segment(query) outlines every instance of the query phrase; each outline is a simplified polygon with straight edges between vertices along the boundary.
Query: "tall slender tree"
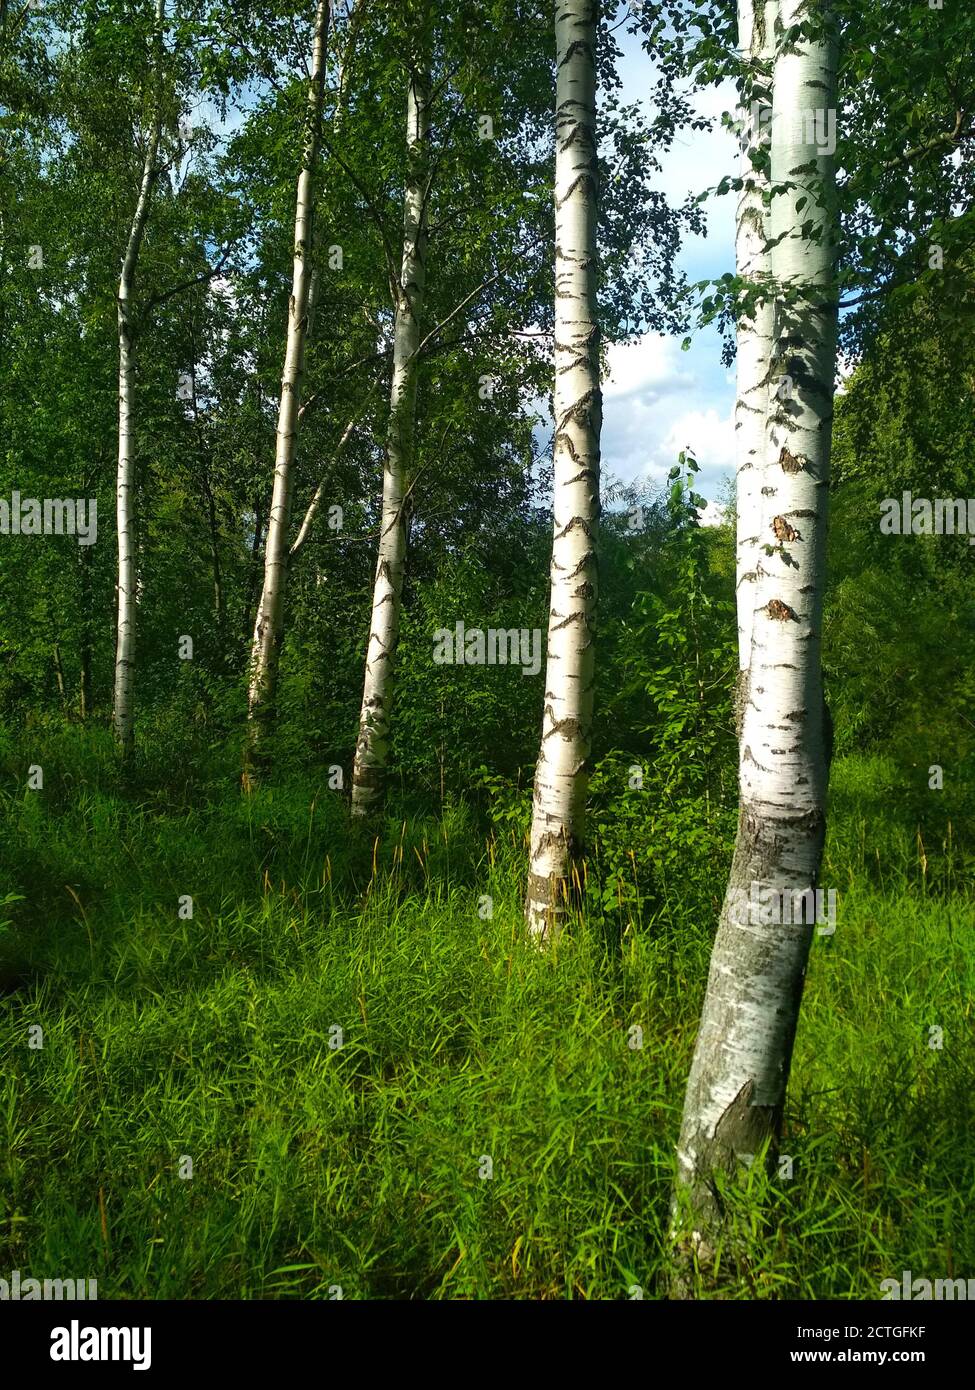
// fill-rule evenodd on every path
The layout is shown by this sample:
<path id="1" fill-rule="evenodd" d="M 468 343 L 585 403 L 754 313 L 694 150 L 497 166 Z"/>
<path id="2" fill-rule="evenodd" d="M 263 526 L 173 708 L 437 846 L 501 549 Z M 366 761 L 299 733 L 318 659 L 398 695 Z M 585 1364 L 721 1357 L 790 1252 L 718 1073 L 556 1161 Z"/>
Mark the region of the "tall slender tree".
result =
<path id="1" fill-rule="evenodd" d="M 347 99 L 349 75 L 368 0 L 348 0 L 344 40 L 340 35 L 334 10 L 332 18 L 332 38 L 338 54 L 338 69 L 335 101 L 330 120 L 333 139 L 339 130 Z M 312 271 L 308 292 L 307 321 L 305 337 L 305 347 L 314 340 L 316 315 L 321 289 L 321 275 L 317 265 L 321 247 L 320 236 L 320 219 L 316 218 L 311 253 L 311 258 L 316 267 Z M 291 564 L 307 540 L 324 493 L 325 481 L 324 477 L 319 484 L 299 529 L 297 538 L 288 551 L 288 564 Z M 337 458 L 351 434 L 354 421 L 342 433 L 336 453 Z M 298 427 L 309 403 L 314 403 L 314 396 L 299 407 L 296 420 Z M 264 597 L 263 588 L 255 621 L 260 627 Z M 316 202 L 316 212 L 322 206 L 320 197 Z M 364 399 L 362 411 L 368 402 L 368 394 Z"/>
<path id="2" fill-rule="evenodd" d="M 736 328 L 737 380 L 735 415 L 736 445 L 736 584 L 739 650 L 739 687 L 736 695 L 739 725 L 747 698 L 747 674 L 751 657 L 752 620 L 760 550 L 760 491 L 765 452 L 773 314 L 773 304 L 769 288 L 770 255 L 769 146 L 771 107 L 771 66 L 774 56 L 778 0 L 738 0 L 739 48 L 744 68 L 741 84 L 741 182 L 736 215 L 736 271 L 753 300 L 739 315 Z"/>
<path id="3" fill-rule="evenodd" d="M 289 303 L 288 326 L 277 424 L 274 479 L 266 542 L 263 593 L 258 605 L 252 646 L 248 707 L 248 736 L 245 755 L 244 787 L 252 787 L 266 758 L 266 743 L 274 718 L 283 628 L 294 473 L 312 278 L 312 254 L 316 172 L 320 149 L 330 0 L 318 0 L 315 15 L 311 74 L 307 95 L 301 158 L 296 201 L 292 289 Z"/>
<path id="4" fill-rule="evenodd" d="M 135 490 L 136 486 L 135 451 L 136 328 L 133 303 L 137 271 L 150 210 L 152 192 L 160 171 L 158 162 L 163 120 L 163 59 L 165 0 L 157 0 L 153 41 L 155 74 L 149 127 L 138 198 L 131 223 L 118 290 L 118 458 L 116 494 L 118 564 L 117 591 L 117 619 L 113 719 L 116 738 L 124 756 L 130 755 L 134 747 L 134 689 L 136 666 L 137 559 Z"/>
<path id="5" fill-rule="evenodd" d="M 395 287 L 393 362 L 378 557 L 376 567 L 359 726 L 353 771 L 352 814 L 362 817 L 371 814 L 382 802 L 388 758 L 395 660 L 407 546 L 406 503 L 414 446 L 421 327 L 426 274 L 431 82 L 428 56 L 422 52 L 422 25 L 418 50 L 408 72 L 406 128 L 407 172 L 404 196 L 403 252 L 400 277 Z"/>
<path id="6" fill-rule="evenodd" d="M 557 68 L 555 184 L 556 225 L 553 549 L 542 733 L 535 775 L 526 915 L 530 932 L 538 940 L 557 934 L 566 913 L 568 884 L 583 843 L 593 698 L 597 586 L 596 537 L 600 507 L 599 490 L 601 407 L 598 319 L 596 293 L 596 241 L 598 185 L 596 117 L 597 0 L 555 0 Z"/>
<path id="7" fill-rule="evenodd" d="M 775 65 L 771 152 L 771 266 L 775 295 L 766 462 L 760 497 L 760 541 L 752 636 L 749 696 L 744 709 L 739 767 L 740 813 L 734 856 L 714 949 L 686 1099 L 678 1153 L 682 1250 L 707 1264 L 717 1250 L 724 1211 L 717 1176 L 762 1153 L 771 1169 L 778 1140 L 813 923 L 809 894 L 818 885 L 824 837 L 829 741 L 821 671 L 821 634 L 825 570 L 826 514 L 837 331 L 836 251 L 838 226 L 832 141 L 823 138 L 835 124 L 837 42 L 828 0 L 781 0 Z"/>

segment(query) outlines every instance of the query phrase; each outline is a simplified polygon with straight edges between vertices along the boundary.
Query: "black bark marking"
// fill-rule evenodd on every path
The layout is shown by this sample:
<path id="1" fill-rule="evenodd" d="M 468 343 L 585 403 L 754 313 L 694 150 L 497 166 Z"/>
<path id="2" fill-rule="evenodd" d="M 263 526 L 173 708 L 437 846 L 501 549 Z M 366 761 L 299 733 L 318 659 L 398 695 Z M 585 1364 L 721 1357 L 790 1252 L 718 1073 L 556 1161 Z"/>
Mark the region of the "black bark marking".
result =
<path id="1" fill-rule="evenodd" d="M 777 540 L 790 543 L 803 539 L 801 532 L 791 526 L 784 516 L 779 515 L 773 518 L 771 527 Z"/>
<path id="2" fill-rule="evenodd" d="M 798 617 L 794 610 L 786 604 L 780 599 L 774 598 L 769 601 L 764 610 L 768 613 L 769 618 L 780 621 L 799 621 Z"/>
<path id="3" fill-rule="evenodd" d="M 785 445 L 781 449 L 778 462 L 782 468 L 786 473 L 793 474 L 797 473 L 808 466 L 808 459 L 801 455 L 793 455 Z"/>

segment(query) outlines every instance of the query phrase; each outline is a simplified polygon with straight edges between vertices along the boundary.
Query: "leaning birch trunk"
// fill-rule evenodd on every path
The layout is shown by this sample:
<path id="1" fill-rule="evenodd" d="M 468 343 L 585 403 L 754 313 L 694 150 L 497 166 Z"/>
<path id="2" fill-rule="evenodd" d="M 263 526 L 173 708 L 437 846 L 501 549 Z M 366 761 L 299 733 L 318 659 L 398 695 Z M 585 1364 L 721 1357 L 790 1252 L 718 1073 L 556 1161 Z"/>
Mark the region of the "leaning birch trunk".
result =
<path id="1" fill-rule="evenodd" d="M 134 704 L 136 620 L 138 573 L 136 540 L 135 471 L 135 420 L 136 350 L 133 302 L 137 269 L 149 213 L 153 186 L 158 176 L 157 162 L 162 126 L 162 52 L 165 0 L 157 0 L 154 39 L 156 72 L 154 106 L 137 203 L 129 233 L 118 290 L 117 311 L 119 354 L 118 383 L 118 456 L 116 494 L 118 563 L 116 651 L 114 677 L 113 721 L 115 735 L 123 756 L 128 758 L 134 750 Z"/>
<path id="2" fill-rule="evenodd" d="M 246 790 L 255 785 L 267 760 L 267 743 L 274 724 L 288 564 L 288 534 L 290 525 L 299 412 L 312 276 L 311 255 L 313 231 L 315 171 L 320 147 L 330 0 L 317 0 L 311 77 L 308 91 L 301 167 L 297 188 L 292 291 L 289 304 L 288 330 L 276 435 L 275 471 L 266 542 L 263 590 L 257 610 L 251 654 L 248 711 L 248 728 L 243 784 Z"/>
<path id="3" fill-rule="evenodd" d="M 730 878 L 717 934 L 686 1098 L 678 1155 L 677 1219 L 682 1256 L 710 1265 L 721 1243 L 725 1211 L 717 1177 L 762 1154 L 770 1174 L 774 1165 L 814 917 L 808 892 L 817 886 L 824 840 L 829 741 L 820 664 L 829 468 L 837 325 L 835 172 L 831 149 L 815 142 L 817 112 L 820 134 L 835 130 L 836 40 L 824 34 L 814 40 L 803 38 L 777 56 L 770 174 L 774 186 L 793 185 L 773 199 L 771 268 L 776 296 L 767 452 L 761 499 L 761 556 L 755 587 L 750 694 L 744 713 L 740 758 L 740 818 Z M 784 29 L 824 12 L 813 0 L 781 0 L 780 19 Z M 792 390 L 777 390 L 787 376 Z"/>
<path id="4" fill-rule="evenodd" d="M 303 355 L 313 338 L 319 293 L 320 276 L 317 269 L 313 269 L 309 280 L 306 307 Z M 262 577 L 262 586 L 255 617 L 255 627 L 263 630 L 263 614 L 267 573 L 266 569 Z M 284 591 L 287 585 L 293 551 L 292 546 L 288 553 L 288 568 L 282 573 L 275 569 L 274 578 L 280 590 Z M 304 402 L 299 408 L 295 417 L 295 435 L 300 428 L 301 421 L 308 403 Z M 316 228 L 312 240 L 311 260 L 316 262 L 318 255 L 318 233 Z M 257 765 L 251 769 L 250 780 L 256 780 Z M 259 751 L 255 754 L 255 763 L 260 761 L 261 755 Z M 249 779 L 245 773 L 245 783 Z"/>
<path id="5" fill-rule="evenodd" d="M 317 308 L 320 290 L 320 273 L 315 268 L 311 274 L 308 291 L 305 339 L 305 348 L 314 337 Z M 336 103 L 332 118 L 333 135 L 338 133 L 345 103 L 349 53 L 339 67 Z M 319 483 L 312 506 L 301 527 L 298 539 L 290 548 L 288 555 L 289 565 L 307 538 L 323 492 L 324 480 Z M 351 45 L 354 39 L 364 7 L 359 3 L 353 12 Z M 255 621 L 256 626 L 261 624 L 265 593 L 262 585 Z M 312 247 L 312 260 L 318 262 L 318 231 L 316 227 Z M 300 422 L 309 401 L 298 409 L 296 420 L 296 429 L 300 427 Z M 343 447 L 349 431 L 347 430 L 340 443 L 339 450 Z"/>
<path id="6" fill-rule="evenodd" d="M 542 735 L 535 775 L 526 916 L 530 933 L 539 943 L 557 934 L 566 916 L 569 881 L 582 851 L 593 701 L 597 566 L 595 545 L 598 521 L 601 409 L 596 282 L 597 173 L 595 48 L 597 25 L 597 0 L 556 0 L 555 22 L 557 61 L 555 196 L 555 343 L 553 548 Z"/>
<path id="7" fill-rule="evenodd" d="M 352 788 L 352 813 L 358 817 L 370 816 L 382 806 L 388 761 L 395 661 L 407 545 L 405 502 L 414 449 L 415 419 L 422 307 L 425 289 L 430 108 L 430 74 L 425 64 L 410 76 L 407 106 L 407 177 L 404 199 L 404 239 L 401 272 L 396 291 L 392 378 L 379 543 Z"/>
<path id="8" fill-rule="evenodd" d="M 737 325 L 737 387 L 735 413 L 736 447 L 736 587 L 739 654 L 739 678 L 736 693 L 736 719 L 739 734 L 748 691 L 747 685 L 760 539 L 760 492 L 765 448 L 774 307 L 770 297 L 755 306 L 751 315 L 740 315 Z M 736 273 L 751 287 L 767 284 L 770 269 L 768 192 L 770 183 L 767 163 L 771 110 L 770 77 L 765 76 L 774 58 L 778 0 L 738 0 L 739 49 L 749 72 L 742 85 L 741 132 L 742 150 L 740 176 L 743 181 L 737 208 L 736 237 Z"/>

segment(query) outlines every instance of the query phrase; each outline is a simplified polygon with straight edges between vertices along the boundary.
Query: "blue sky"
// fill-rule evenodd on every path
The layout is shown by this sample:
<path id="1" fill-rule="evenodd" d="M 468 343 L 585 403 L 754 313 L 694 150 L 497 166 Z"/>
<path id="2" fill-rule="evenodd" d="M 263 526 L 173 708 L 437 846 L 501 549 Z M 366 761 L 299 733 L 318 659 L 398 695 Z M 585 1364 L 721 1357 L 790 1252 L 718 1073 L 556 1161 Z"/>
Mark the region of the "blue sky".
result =
<path id="1" fill-rule="evenodd" d="M 734 370 L 722 367 L 720 339 L 714 330 L 696 332 L 688 352 L 681 352 L 681 339 L 651 336 L 635 344 L 610 348 L 608 379 L 604 380 L 603 465 L 606 478 L 661 483 L 682 448 L 691 446 L 701 466 L 699 489 L 708 499 L 720 498 L 734 469 Z M 723 175 L 737 172 L 738 152 L 732 135 L 719 127 L 711 132 L 686 131 L 664 159 L 659 185 L 674 202 L 716 184 Z M 691 280 L 714 278 L 734 268 L 734 194 L 711 198 L 706 207 L 708 236 L 688 239 L 679 262 Z M 653 67 L 636 38 L 619 30 L 616 35 L 625 54 L 620 67 L 625 101 L 648 104 L 652 85 Z M 731 83 L 702 94 L 696 103 L 702 114 L 719 117 L 722 111 L 734 109 L 735 93 Z"/>

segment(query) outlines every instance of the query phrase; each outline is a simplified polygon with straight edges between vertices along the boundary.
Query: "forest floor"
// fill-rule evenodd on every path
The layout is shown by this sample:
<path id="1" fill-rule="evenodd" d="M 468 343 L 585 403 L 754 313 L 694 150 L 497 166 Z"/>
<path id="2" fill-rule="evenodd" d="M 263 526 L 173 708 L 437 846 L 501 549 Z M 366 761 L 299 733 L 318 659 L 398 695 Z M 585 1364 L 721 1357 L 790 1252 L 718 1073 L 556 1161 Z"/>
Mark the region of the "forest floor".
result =
<path id="1" fill-rule="evenodd" d="M 518 829 L 492 832 L 465 806 L 388 822 L 378 840 L 350 830 L 344 800 L 300 776 L 244 799 L 229 780 L 206 796 L 174 774 L 175 758 L 123 789 L 107 741 L 67 732 L 28 759 L 45 767 L 45 789 L 23 791 L 25 758 L 13 745 L 0 748 L 0 1175 L 0 1268 L 35 1277 L 97 1277 L 100 1298 L 655 1298 L 664 1287 L 674 1148 L 715 920 L 710 906 L 678 914 L 630 900 L 614 931 L 598 913 L 540 956 L 522 938 L 523 845 Z M 815 937 L 795 1055 L 779 1177 L 748 1170 L 728 1193 L 735 1257 L 717 1283 L 723 1297 L 879 1298 L 882 1278 L 975 1276 L 975 1019 L 975 911 L 971 854 L 959 851 L 956 825 L 945 819 L 936 844 L 898 806 L 881 759 L 848 759 L 835 765 L 825 883 L 838 890 L 836 932 Z"/>

